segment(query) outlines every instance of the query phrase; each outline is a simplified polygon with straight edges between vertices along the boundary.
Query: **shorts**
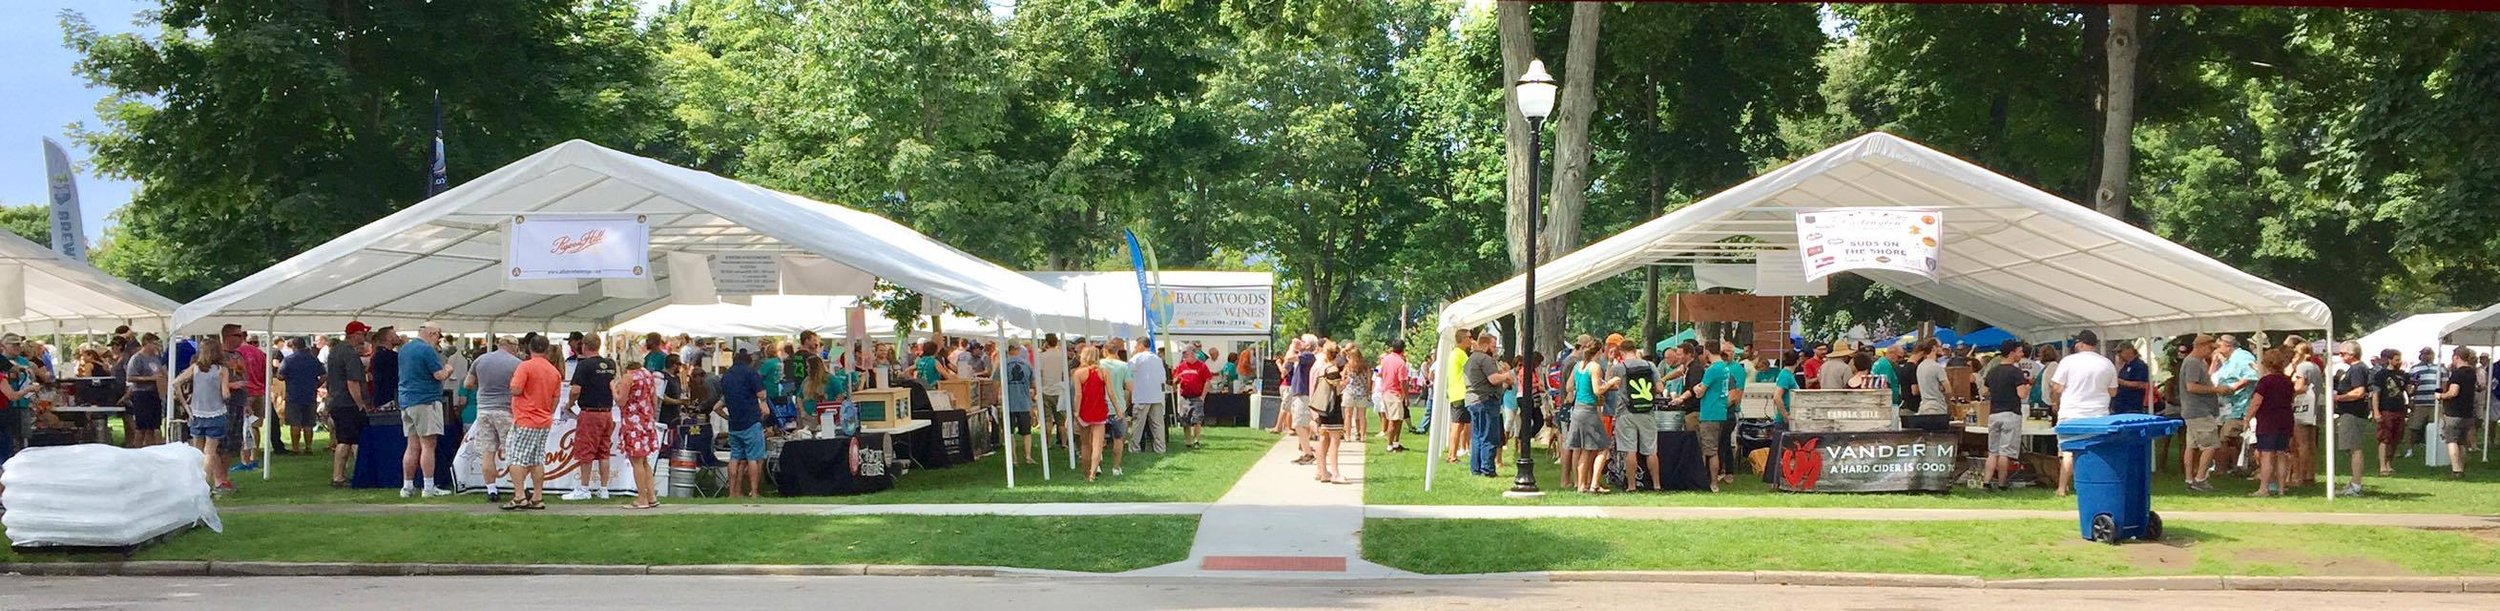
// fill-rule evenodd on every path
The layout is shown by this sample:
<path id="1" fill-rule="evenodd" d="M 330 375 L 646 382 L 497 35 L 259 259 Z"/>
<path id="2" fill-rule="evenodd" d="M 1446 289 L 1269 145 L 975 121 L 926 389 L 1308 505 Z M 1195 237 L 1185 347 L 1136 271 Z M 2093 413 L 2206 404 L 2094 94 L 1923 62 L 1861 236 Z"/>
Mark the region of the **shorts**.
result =
<path id="1" fill-rule="evenodd" d="M 469 429 L 469 437 L 463 442 L 480 444 L 482 448 L 502 448 L 514 431 L 514 425 L 511 414 L 507 411 L 478 411 L 476 420 Z"/>
<path id="2" fill-rule="evenodd" d="M 155 430 L 162 427 L 165 413 L 162 396 L 152 393 L 133 393 L 127 412 L 131 420 L 130 426 L 135 430 Z"/>
<path id="3" fill-rule="evenodd" d="M 1455 424 L 1470 424 L 1470 416 L 1464 403 L 1456 402 L 1450 403 L 1451 422 Z"/>
<path id="4" fill-rule="evenodd" d="M 2021 432 L 2024 418 L 2021 413 L 2011 412 L 1989 413 L 1987 420 L 1987 445 L 1989 457 L 2019 457 L 2021 453 Z"/>
<path id="5" fill-rule="evenodd" d="M 2361 451 L 2367 447 L 2373 435 L 2371 420 L 2365 416 L 2339 415 L 2335 416 L 2335 447 L 2333 451 L 2342 452 Z"/>
<path id="6" fill-rule="evenodd" d="M 2286 433 L 2271 434 L 2267 433 L 2257 433 L 2255 437 L 2253 448 L 2258 451 L 2265 452 L 2283 452 L 2289 449 L 2290 434 Z"/>
<path id="7" fill-rule="evenodd" d="M 1638 455 L 1656 455 L 1658 452 L 1656 419 L 1647 414 L 1635 414 L 1627 413 L 1615 419 L 1614 442 L 1617 451 Z"/>
<path id="8" fill-rule="evenodd" d="M 200 417 L 196 416 L 189 420 L 189 429 L 192 437 L 216 440 L 224 440 L 228 435 L 229 427 L 232 422 L 231 416 L 220 416 Z"/>
<path id="9" fill-rule="evenodd" d="M 2376 438 L 2379 444 L 2393 446 L 2402 444 L 2405 436 L 2407 418 L 2405 412 L 2380 411 L 2377 423 L 2377 431 Z"/>
<path id="10" fill-rule="evenodd" d="M 2248 421 L 2244 418 L 2236 418 L 2221 422 L 2220 436 L 2226 443 L 2232 440 L 2241 439 L 2248 430 Z"/>
<path id="11" fill-rule="evenodd" d="M 570 447 L 573 459 L 585 463 L 593 463 L 609 459 L 614 453 L 613 435 L 615 426 L 613 412 L 584 410 L 576 417 L 576 426 L 572 431 Z"/>
<path id="12" fill-rule="evenodd" d="M 731 460 L 747 462 L 762 461 L 766 455 L 766 447 L 762 424 L 758 423 L 729 433 L 729 451 Z"/>
<path id="13" fill-rule="evenodd" d="M 2200 450 L 2215 449 L 2221 446 L 2221 426 L 2217 419 L 2212 417 L 2185 418 L 2183 429 L 2187 448 Z"/>
<path id="14" fill-rule="evenodd" d="M 1176 425 L 1185 427 L 1202 426 L 1204 419 L 1205 398 L 1182 397 Z"/>
<path id="15" fill-rule="evenodd" d="M 2442 438 L 2446 443 L 2455 444 L 2462 444 L 2471 434 L 2476 422 L 2475 418 L 2442 416 L 2440 420 L 2440 429 Z"/>
<path id="16" fill-rule="evenodd" d="M 445 426 L 442 405 L 438 402 L 428 402 L 402 408 L 400 414 L 404 434 L 409 439 L 442 435 Z"/>
<path id="17" fill-rule="evenodd" d="M 1126 446 L 1117 440 L 1126 440 L 1127 430 L 1123 419 L 1114 417 L 1102 424 L 1105 428 L 1105 439 L 1113 440 L 1112 445 L 1123 448 Z M 1307 426 L 1308 422 L 1298 422 L 1298 426 Z"/>
<path id="18" fill-rule="evenodd" d="M 1022 436 L 1031 434 L 1032 429 L 1033 415 L 1029 412 L 1011 412 L 1009 415 L 1010 427 L 1014 435 Z"/>
<path id="19" fill-rule="evenodd" d="M 1720 458 L 1719 447 L 1719 441 L 1723 435 L 1726 426 L 1726 422 L 1717 422 L 1703 421 L 1697 426 L 1702 453 L 1706 459 L 1715 459 Z"/>
<path id="20" fill-rule="evenodd" d="M 1390 422 L 1403 422 L 1406 418 L 1406 410 L 1403 398 L 1392 393 L 1379 405 L 1379 409 L 1384 419 Z"/>
<path id="21" fill-rule="evenodd" d="M 546 428 L 514 428 L 502 449 L 501 458 L 511 466 L 522 467 L 534 467 L 543 464 L 547 457 L 545 449 L 550 430 Z"/>
<path id="22" fill-rule="evenodd" d="M 290 400 L 284 413 L 284 422 L 287 426 L 295 428 L 312 428 L 318 420 L 318 409 L 314 402 L 310 401 L 295 402 Z"/>
<path id="23" fill-rule="evenodd" d="M 328 409 L 331 436 L 335 444 L 354 445 L 360 443 L 361 436 L 371 419 L 362 411 L 352 406 L 345 407 L 333 406 Z"/>

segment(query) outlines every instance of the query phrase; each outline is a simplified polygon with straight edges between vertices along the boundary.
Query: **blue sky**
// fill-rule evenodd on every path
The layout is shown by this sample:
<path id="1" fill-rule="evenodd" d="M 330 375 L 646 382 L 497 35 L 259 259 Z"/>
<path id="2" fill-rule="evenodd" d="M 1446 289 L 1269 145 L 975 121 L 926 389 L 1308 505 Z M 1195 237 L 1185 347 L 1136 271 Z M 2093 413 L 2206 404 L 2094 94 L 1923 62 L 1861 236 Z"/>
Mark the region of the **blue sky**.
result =
<path id="1" fill-rule="evenodd" d="M 81 165 L 79 184 L 85 227 L 91 242 L 100 236 L 109 214 L 128 203 L 136 183 L 99 178 L 85 168 L 88 152 L 67 138 L 67 125 L 80 122 L 100 128 L 94 105 L 105 93 L 88 87 L 84 79 L 71 72 L 76 55 L 63 46 L 58 14 L 65 9 L 80 11 L 98 28 L 108 32 L 134 31 L 133 15 L 154 3 L 129 0 L 8 0 L 0 3 L 0 56 L 10 59 L 0 63 L 0 100 L 6 100 L 7 112 L 0 112 L 0 201 L 14 206 L 49 202 L 40 140 L 46 136 L 61 141 L 74 163 Z"/>

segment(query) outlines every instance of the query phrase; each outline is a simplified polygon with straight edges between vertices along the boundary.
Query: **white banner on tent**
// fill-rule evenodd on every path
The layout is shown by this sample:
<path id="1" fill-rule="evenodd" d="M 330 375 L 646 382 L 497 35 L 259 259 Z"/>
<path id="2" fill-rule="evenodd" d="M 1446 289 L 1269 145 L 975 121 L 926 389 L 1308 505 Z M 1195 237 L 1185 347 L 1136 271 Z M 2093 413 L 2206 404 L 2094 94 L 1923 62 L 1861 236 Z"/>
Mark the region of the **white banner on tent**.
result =
<path id="1" fill-rule="evenodd" d="M 0 318 L 19 318 L 25 316 L 26 296 L 25 267 L 18 263 L 0 264 Z"/>
<path id="2" fill-rule="evenodd" d="M 780 278 L 782 294 L 864 297 L 874 294 L 877 278 L 873 275 L 821 256 L 793 255 L 785 254 L 780 256 Z"/>
<path id="3" fill-rule="evenodd" d="M 507 249 L 505 261 L 509 280 L 645 278 L 650 276 L 648 219 L 642 214 L 533 214 L 513 216 L 507 225 Z"/>
<path id="4" fill-rule="evenodd" d="M 1941 213 L 1934 209 L 1906 208 L 1844 208 L 1798 213 L 1796 219 L 1800 247 L 1804 250 L 1802 267 L 1808 280 L 1818 280 L 1837 272 L 1856 269 L 1869 269 L 1902 272 L 1932 278 L 1936 276 L 1941 240 Z"/>
<path id="5" fill-rule="evenodd" d="M 780 290 L 779 282 L 781 277 L 780 262 L 777 254 L 768 252 L 722 252 L 710 254 L 709 267 L 714 289 L 718 295 L 748 295 L 777 294 Z"/>
<path id="6" fill-rule="evenodd" d="M 1268 335 L 1272 327 L 1273 305 L 1272 289 L 1265 287 L 1245 287 L 1241 288 L 1166 288 L 1157 290 L 1169 298 L 1154 300 L 1169 305 L 1165 315 L 1169 332 L 1176 335 Z"/>
<path id="7" fill-rule="evenodd" d="M 579 471 L 589 465 L 573 458 L 570 445 L 577 420 L 560 418 L 550 427 L 543 464 L 546 489 L 552 491 L 569 491 L 579 483 Z M 461 489 L 483 487 L 488 482 L 481 473 L 481 457 L 478 445 L 465 440 L 453 461 L 454 478 Z M 608 458 L 611 476 L 609 490 L 629 493 L 634 490 L 631 461 L 621 453 L 621 440 L 611 439 L 611 448 L 619 450 Z M 656 474 L 660 468 L 659 456 L 651 459 Z M 497 468 L 509 468 L 510 460 L 502 459 Z M 500 473 L 495 479 L 509 483 Z M 611 436 L 619 434 L 612 430 Z"/>
<path id="8" fill-rule="evenodd" d="M 1753 294 L 1760 296 L 1823 296 L 1828 294 L 1828 279 L 1807 279 L 1804 274 L 1804 266 L 1800 263 L 1798 250 L 1777 250 L 1756 252 L 1756 263 L 1752 264 Z"/>
<path id="9" fill-rule="evenodd" d="M 1691 266 L 1697 289 L 1728 288 L 1749 291 L 1755 289 L 1757 273 L 1752 265 L 1740 264 L 1696 264 Z"/>

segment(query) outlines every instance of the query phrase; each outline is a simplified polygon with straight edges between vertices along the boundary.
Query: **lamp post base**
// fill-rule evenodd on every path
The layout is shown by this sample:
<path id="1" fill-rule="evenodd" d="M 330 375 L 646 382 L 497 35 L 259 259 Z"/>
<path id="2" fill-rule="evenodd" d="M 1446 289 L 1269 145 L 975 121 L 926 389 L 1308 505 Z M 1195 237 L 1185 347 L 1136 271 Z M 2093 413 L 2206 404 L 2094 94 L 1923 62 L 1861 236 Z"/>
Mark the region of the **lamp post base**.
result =
<path id="1" fill-rule="evenodd" d="M 1535 498 L 1540 498 L 1545 495 L 1542 491 L 1535 489 L 1522 490 L 1514 488 L 1503 493 L 1504 498 L 1518 499 Z"/>

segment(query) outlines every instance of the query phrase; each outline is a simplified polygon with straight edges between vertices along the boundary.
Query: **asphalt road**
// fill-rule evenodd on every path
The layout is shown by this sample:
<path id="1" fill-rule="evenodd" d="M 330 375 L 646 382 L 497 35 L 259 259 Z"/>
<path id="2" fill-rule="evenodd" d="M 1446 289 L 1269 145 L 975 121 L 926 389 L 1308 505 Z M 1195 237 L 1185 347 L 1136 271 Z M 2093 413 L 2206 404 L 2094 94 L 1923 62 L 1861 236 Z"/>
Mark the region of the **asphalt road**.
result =
<path id="1" fill-rule="evenodd" d="M 560 608 L 673 609 L 898 608 L 921 610 L 984 609 L 1104 611 L 1122 609 L 1405 609 L 1758 608 L 1895 610 L 1918 609 L 2162 609 L 2289 609 L 2293 608 L 2492 609 L 2492 594 L 2357 594 L 2301 592 L 2152 592 L 2140 593 L 1666 584 L 1419 580 L 1360 582 L 1317 582 L 1110 578 L 726 577 L 653 576 L 308 578 L 69 578 L 0 576 L 0 608 L 15 611 L 78 609 L 268 610 Z"/>

